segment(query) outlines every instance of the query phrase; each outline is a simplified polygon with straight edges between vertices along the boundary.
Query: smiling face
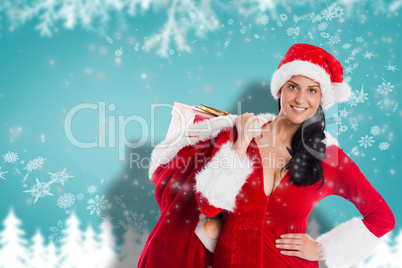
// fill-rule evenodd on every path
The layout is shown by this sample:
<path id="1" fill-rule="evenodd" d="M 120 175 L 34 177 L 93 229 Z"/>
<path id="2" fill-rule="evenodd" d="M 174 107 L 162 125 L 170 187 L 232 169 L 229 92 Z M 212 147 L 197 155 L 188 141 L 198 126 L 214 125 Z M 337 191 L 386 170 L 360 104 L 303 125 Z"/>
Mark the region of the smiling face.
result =
<path id="1" fill-rule="evenodd" d="M 300 124 L 314 115 L 316 112 L 320 103 L 321 97 L 321 93 L 320 84 L 309 78 L 301 75 L 296 75 L 298 76 L 293 76 L 283 85 L 277 95 L 282 99 L 280 99 L 281 109 L 279 115 L 284 115 L 291 122 L 295 124 Z"/>

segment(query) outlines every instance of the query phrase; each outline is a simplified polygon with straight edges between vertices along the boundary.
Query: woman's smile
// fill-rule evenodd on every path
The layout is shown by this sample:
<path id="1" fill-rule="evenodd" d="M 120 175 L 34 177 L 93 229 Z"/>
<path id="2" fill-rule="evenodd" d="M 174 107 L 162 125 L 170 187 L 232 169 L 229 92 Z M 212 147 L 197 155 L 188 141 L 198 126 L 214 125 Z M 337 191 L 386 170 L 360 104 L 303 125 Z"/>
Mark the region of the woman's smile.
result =
<path id="1" fill-rule="evenodd" d="M 296 113 L 300 114 L 304 112 L 306 109 L 307 111 L 307 108 L 296 106 L 289 105 L 291 106 L 293 111 Z"/>

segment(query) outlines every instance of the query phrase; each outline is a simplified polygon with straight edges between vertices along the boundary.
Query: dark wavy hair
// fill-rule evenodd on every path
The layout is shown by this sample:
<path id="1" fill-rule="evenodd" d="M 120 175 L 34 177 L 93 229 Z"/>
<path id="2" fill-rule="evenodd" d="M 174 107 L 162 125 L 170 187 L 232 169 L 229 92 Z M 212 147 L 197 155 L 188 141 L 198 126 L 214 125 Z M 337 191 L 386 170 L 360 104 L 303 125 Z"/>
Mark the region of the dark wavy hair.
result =
<path id="1" fill-rule="evenodd" d="M 312 185 L 318 182 L 322 177 L 322 182 L 320 186 L 317 190 L 323 186 L 324 182 L 323 169 L 320 162 L 328 156 L 324 153 L 327 145 L 323 141 L 326 137 L 324 131 L 326 123 L 325 120 L 325 116 L 321 105 L 319 105 L 316 113 L 310 118 L 304 121 L 292 137 L 291 142 L 291 148 L 286 147 L 289 153 L 292 157 L 288 163 L 281 169 L 281 173 L 284 168 L 289 169 L 290 175 L 290 182 L 296 186 L 305 185 Z M 278 105 L 279 111 L 281 110 L 280 97 L 278 100 Z"/>

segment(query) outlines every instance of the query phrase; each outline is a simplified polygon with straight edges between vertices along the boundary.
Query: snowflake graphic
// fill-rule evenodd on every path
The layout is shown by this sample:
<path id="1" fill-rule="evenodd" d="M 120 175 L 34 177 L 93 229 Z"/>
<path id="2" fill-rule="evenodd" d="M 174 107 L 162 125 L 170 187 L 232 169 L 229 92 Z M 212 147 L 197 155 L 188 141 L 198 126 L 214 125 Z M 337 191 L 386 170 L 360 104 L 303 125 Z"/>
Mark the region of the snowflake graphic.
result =
<path id="1" fill-rule="evenodd" d="M 309 30 L 308 33 L 307 33 L 310 39 L 314 39 L 314 38 L 311 32 Z"/>
<path id="2" fill-rule="evenodd" d="M 348 126 L 344 125 L 340 125 L 339 132 L 342 133 L 347 131 L 348 130 Z"/>
<path id="3" fill-rule="evenodd" d="M 266 26 L 269 22 L 269 16 L 266 15 L 268 14 L 263 14 L 258 20 L 262 25 Z"/>
<path id="4" fill-rule="evenodd" d="M 323 31 L 327 29 L 328 25 L 326 22 L 321 22 L 318 26 L 318 30 L 321 31 Z"/>
<path id="5" fill-rule="evenodd" d="M 38 178 L 36 178 L 36 183 L 30 190 L 22 191 L 31 193 L 31 195 L 35 197 L 34 203 L 36 203 L 38 199 L 47 196 L 53 196 L 52 192 L 51 194 L 50 191 L 50 183 L 40 182 Z"/>
<path id="6" fill-rule="evenodd" d="M 390 145 L 388 142 L 382 142 L 378 145 L 380 146 L 378 147 L 381 151 L 388 150 Z"/>
<path id="7" fill-rule="evenodd" d="M 333 114 L 332 117 L 337 125 L 341 125 L 342 124 L 342 120 L 337 114 Z"/>
<path id="8" fill-rule="evenodd" d="M 394 85 L 390 85 L 392 84 L 390 82 L 386 83 L 386 82 L 383 78 L 384 82 L 382 82 L 382 84 L 377 87 L 376 91 L 381 94 L 387 95 L 388 93 L 393 91 Z"/>
<path id="9" fill-rule="evenodd" d="M 327 32 L 321 32 L 320 34 L 322 37 L 327 39 L 331 37 L 330 36 Z"/>
<path id="10" fill-rule="evenodd" d="M 106 205 L 108 201 L 109 200 L 104 200 L 105 196 L 104 194 L 100 199 L 98 195 L 96 195 L 95 199 L 90 199 L 86 202 L 90 205 L 86 207 L 88 208 L 86 209 L 90 209 L 90 215 L 91 215 L 96 212 L 97 215 L 99 216 L 101 210 L 102 210 L 106 209 Z"/>
<path id="11" fill-rule="evenodd" d="M 53 233 L 47 237 L 54 242 L 57 245 L 65 235 L 63 232 L 65 225 L 63 221 L 62 220 L 58 220 L 57 225 L 56 227 L 50 227 L 49 230 Z"/>
<path id="12" fill-rule="evenodd" d="M 110 44 L 113 44 L 113 39 L 110 37 L 106 37 L 106 41 Z"/>
<path id="13" fill-rule="evenodd" d="M 126 217 L 126 222 L 122 221 L 124 220 L 118 220 L 120 221 L 116 224 L 116 228 L 120 228 L 122 227 L 126 230 L 130 228 L 131 228 L 137 232 L 140 233 L 142 233 L 148 222 L 144 220 L 144 214 L 139 215 L 131 210 L 129 211 L 131 216 Z"/>
<path id="14" fill-rule="evenodd" d="M 27 172 L 32 172 L 32 170 L 37 170 L 35 169 L 41 168 L 44 163 L 44 162 L 46 159 L 39 156 L 39 157 L 29 161 L 25 168 L 24 169 L 29 171 Z"/>
<path id="15" fill-rule="evenodd" d="M 342 48 L 346 50 L 350 48 L 351 48 L 352 45 L 350 43 L 346 43 L 342 45 Z"/>
<path id="16" fill-rule="evenodd" d="M 70 176 L 66 173 L 66 169 L 65 167 L 63 171 L 59 171 L 55 173 L 47 172 L 51 175 L 50 179 L 50 183 L 61 183 L 64 187 L 64 182 L 71 178 L 76 176 Z"/>
<path id="17" fill-rule="evenodd" d="M 321 21 L 322 19 L 321 15 L 316 15 L 312 20 L 313 24 L 314 23 L 318 21 Z"/>
<path id="18" fill-rule="evenodd" d="M 134 45 L 134 49 L 135 51 L 139 51 L 140 45 L 139 41 L 138 43 L 137 41 Z"/>
<path id="19" fill-rule="evenodd" d="M 120 48 L 116 49 L 115 52 L 115 56 L 119 57 L 123 54 L 123 50 L 121 46 Z"/>
<path id="20" fill-rule="evenodd" d="M 125 202 L 121 199 L 125 196 L 123 195 L 119 195 L 121 196 L 114 195 L 114 197 L 113 197 L 117 204 L 118 203 L 121 207 L 126 208 L 126 206 Z"/>
<path id="21" fill-rule="evenodd" d="M 370 58 L 375 55 L 372 54 L 375 52 L 370 52 L 366 51 L 365 55 L 364 53 L 364 58 L 362 59 L 367 59 L 365 58 L 372 59 Z"/>
<path id="22" fill-rule="evenodd" d="M 74 204 L 75 200 L 75 198 L 73 194 L 69 193 L 64 193 L 66 194 L 62 194 L 57 200 L 57 205 L 61 208 L 65 209 L 70 207 Z"/>
<path id="23" fill-rule="evenodd" d="M 349 113 L 346 109 L 345 107 L 344 109 L 340 111 L 340 117 L 346 118 Z"/>
<path id="24" fill-rule="evenodd" d="M 369 94 L 364 92 L 364 85 L 362 85 L 361 91 L 357 90 L 354 92 L 352 92 L 350 100 L 348 102 L 351 107 L 355 106 L 359 103 L 364 103 L 365 100 L 368 100 L 367 95 Z"/>
<path id="25" fill-rule="evenodd" d="M 290 36 L 294 34 L 294 28 L 291 27 L 287 29 L 287 35 Z"/>
<path id="26" fill-rule="evenodd" d="M 364 102 L 365 100 L 369 100 L 368 99 L 367 97 L 368 93 L 365 93 L 364 90 L 364 85 L 362 85 L 362 87 L 360 91 L 356 91 L 358 94 L 359 102 L 365 103 Z"/>
<path id="27" fill-rule="evenodd" d="M 350 66 L 346 66 L 345 69 L 346 74 L 350 73 L 354 73 L 352 72 L 354 68 L 352 67 L 354 66 L 348 65 Z"/>
<path id="28" fill-rule="evenodd" d="M 228 25 L 234 25 L 234 21 L 231 17 L 229 20 L 228 18 Z"/>
<path id="29" fill-rule="evenodd" d="M 344 12 L 343 14 L 343 8 L 339 7 L 335 7 L 335 12 L 336 15 L 334 16 L 339 17 L 343 16 Z M 333 5 L 335 6 L 335 4 Z"/>
<path id="30" fill-rule="evenodd" d="M 351 149 L 351 154 L 355 155 L 356 156 L 360 155 L 359 154 L 358 148 L 359 147 L 355 146 Z"/>
<path id="31" fill-rule="evenodd" d="M 394 105 L 393 109 L 393 113 L 397 110 L 399 103 L 398 102 Z"/>
<path id="32" fill-rule="evenodd" d="M 297 25 L 297 27 L 295 27 L 294 32 L 295 36 L 298 36 L 300 33 L 300 29 Z"/>
<path id="33" fill-rule="evenodd" d="M 288 17 L 285 13 L 281 13 L 280 15 L 280 19 L 283 21 L 285 21 L 289 18 Z"/>
<path id="34" fill-rule="evenodd" d="M 352 54 L 353 56 L 357 54 L 361 51 L 359 48 L 356 48 L 352 50 Z"/>
<path id="35" fill-rule="evenodd" d="M 367 136 L 361 137 L 360 141 L 359 139 L 360 146 L 364 146 L 364 148 L 370 147 L 374 141 L 372 136 L 371 136 L 365 135 Z"/>
<path id="36" fill-rule="evenodd" d="M 5 174 L 9 172 L 7 171 L 1 171 L 2 166 L 1 168 L 0 166 L 0 179 L 1 177 L 4 181 L 6 179 L 2 176 Z"/>
<path id="37" fill-rule="evenodd" d="M 186 17 L 182 17 L 181 20 L 183 24 L 183 25 L 188 26 L 190 24 L 188 18 Z"/>
<path id="38" fill-rule="evenodd" d="M 328 8 L 321 11 L 321 14 L 326 21 L 330 21 L 335 18 L 336 18 L 338 14 L 337 13 L 335 6 L 337 5 L 333 4 L 332 5 L 328 7 Z"/>
<path id="39" fill-rule="evenodd" d="M 355 41 L 356 39 L 356 42 L 360 43 L 364 41 L 364 39 L 363 38 L 359 36 L 360 37 L 356 37 Z"/>
<path id="40" fill-rule="evenodd" d="M 393 65 L 393 66 L 390 64 L 387 65 L 389 66 L 383 66 L 387 68 L 387 71 L 391 71 L 394 72 L 400 69 L 396 68 L 397 66 L 398 65 Z"/>
<path id="41" fill-rule="evenodd" d="M 298 36 L 300 32 L 300 28 L 298 26 L 294 28 L 292 27 L 288 28 L 287 31 L 287 35 L 289 36 L 293 35 Z"/>
<path id="42" fill-rule="evenodd" d="M 337 44 L 341 42 L 341 40 L 339 36 L 333 36 L 329 38 L 329 43 L 332 44 Z"/>
<path id="43" fill-rule="evenodd" d="M 14 164 L 17 160 L 19 160 L 18 154 L 13 152 L 8 151 L 7 153 L 3 155 L 4 162 L 6 163 L 10 163 Z"/>
<path id="44" fill-rule="evenodd" d="M 350 124 L 352 129 L 355 131 L 359 130 L 358 129 L 358 120 L 355 118 L 351 118 L 349 121 Z"/>
<path id="45" fill-rule="evenodd" d="M 376 125 L 370 128 L 372 129 L 370 131 L 371 135 L 375 136 L 380 134 L 380 128 Z"/>
<path id="46" fill-rule="evenodd" d="M 94 194 L 97 190 L 97 186 L 93 185 L 91 185 L 87 187 L 87 192 L 91 194 Z"/>
<path id="47" fill-rule="evenodd" d="M 79 200 L 82 200 L 84 198 L 84 194 L 83 193 L 79 193 L 77 196 L 78 201 Z"/>

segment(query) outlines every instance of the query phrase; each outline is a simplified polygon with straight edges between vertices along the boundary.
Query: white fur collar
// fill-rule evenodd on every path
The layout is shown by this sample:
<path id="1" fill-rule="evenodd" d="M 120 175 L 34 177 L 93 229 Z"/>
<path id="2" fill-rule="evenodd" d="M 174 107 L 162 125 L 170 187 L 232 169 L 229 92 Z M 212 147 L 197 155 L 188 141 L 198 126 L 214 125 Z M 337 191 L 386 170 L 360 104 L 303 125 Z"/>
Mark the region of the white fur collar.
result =
<path id="1" fill-rule="evenodd" d="M 151 154 L 149 173 L 149 179 L 151 179 L 153 173 L 159 165 L 169 163 L 180 150 L 185 146 L 190 145 L 194 145 L 200 141 L 202 141 L 214 138 L 224 129 L 234 127 L 237 115 L 228 114 L 230 115 L 214 117 L 200 121 L 190 125 L 180 132 L 156 145 Z M 277 115 L 269 113 L 261 113 L 257 115 L 259 120 L 255 122 L 255 136 L 260 135 L 262 126 L 267 122 L 276 118 Z M 325 140 L 327 147 L 333 144 L 338 145 L 338 141 L 327 132 L 325 130 L 326 140 Z"/>

